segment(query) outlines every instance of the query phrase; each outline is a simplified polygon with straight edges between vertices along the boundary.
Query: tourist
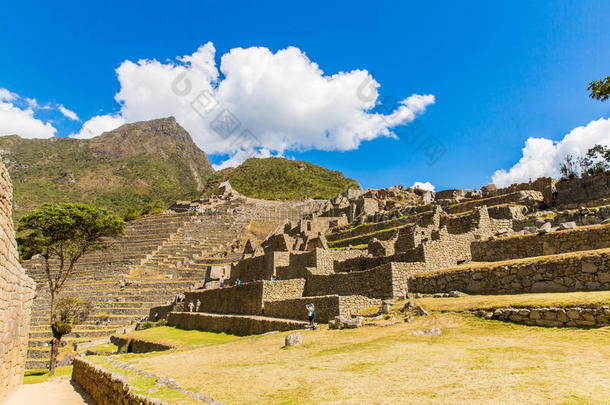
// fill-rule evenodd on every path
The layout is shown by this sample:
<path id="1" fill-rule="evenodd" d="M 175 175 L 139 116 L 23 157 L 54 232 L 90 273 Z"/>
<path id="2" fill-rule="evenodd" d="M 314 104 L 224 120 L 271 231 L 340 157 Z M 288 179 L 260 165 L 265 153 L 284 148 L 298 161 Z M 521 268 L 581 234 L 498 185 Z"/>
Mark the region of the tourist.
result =
<path id="1" fill-rule="evenodd" d="M 189 311 L 189 312 L 193 312 L 194 303 L 191 300 L 188 305 Z"/>
<path id="2" fill-rule="evenodd" d="M 242 280 L 238 279 L 237 278 L 236 285 L 241 285 L 241 281 Z"/>
<path id="3" fill-rule="evenodd" d="M 225 286 L 224 280 L 222 279 L 221 278 L 220 284 L 220 288 L 224 288 Z"/>
<path id="4" fill-rule="evenodd" d="M 558 193 L 556 186 L 553 184 L 551 189 L 552 199 L 552 206 L 555 206 Z"/>
<path id="5" fill-rule="evenodd" d="M 315 323 L 314 325 L 315 315 L 316 317 L 315 307 L 313 303 L 310 303 L 306 305 L 306 308 L 308 312 L 309 321 L 310 325 L 309 325 L 312 330 L 315 329 Z"/>
<path id="6" fill-rule="evenodd" d="M 196 312 L 198 312 L 200 307 L 201 301 L 198 299 L 197 298 L 195 309 Z"/>

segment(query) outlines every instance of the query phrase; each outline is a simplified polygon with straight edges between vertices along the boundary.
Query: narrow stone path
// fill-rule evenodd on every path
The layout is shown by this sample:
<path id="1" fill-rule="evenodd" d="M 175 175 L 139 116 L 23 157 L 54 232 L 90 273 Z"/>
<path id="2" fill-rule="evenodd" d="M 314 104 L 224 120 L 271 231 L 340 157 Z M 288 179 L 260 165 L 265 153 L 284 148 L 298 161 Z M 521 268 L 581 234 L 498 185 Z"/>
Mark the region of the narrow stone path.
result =
<path id="1" fill-rule="evenodd" d="M 39 404 L 52 405 L 96 405 L 94 400 L 76 384 L 70 381 L 70 377 L 58 377 L 42 383 L 22 385 L 1 405 L 35 405 Z"/>

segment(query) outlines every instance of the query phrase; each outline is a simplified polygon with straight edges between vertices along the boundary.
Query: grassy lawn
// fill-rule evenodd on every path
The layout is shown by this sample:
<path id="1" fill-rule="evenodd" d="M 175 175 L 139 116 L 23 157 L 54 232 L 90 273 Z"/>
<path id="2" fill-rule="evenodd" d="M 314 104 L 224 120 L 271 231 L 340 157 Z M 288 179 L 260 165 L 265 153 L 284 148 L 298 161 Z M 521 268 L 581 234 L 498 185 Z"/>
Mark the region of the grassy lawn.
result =
<path id="1" fill-rule="evenodd" d="M 472 404 L 505 403 L 601 404 L 610 402 L 610 328 L 589 329 L 531 327 L 479 319 L 470 315 L 451 313 L 433 313 L 427 317 L 416 317 L 412 322 L 383 327 L 367 327 L 351 330 L 335 331 L 323 327 L 317 331 L 301 331 L 304 342 L 301 346 L 283 349 L 285 333 L 240 339 L 226 345 L 216 345 L 180 351 L 118 356 L 121 360 L 163 376 L 174 378 L 183 388 L 202 393 L 227 404 L 301 404 L 324 403 L 376 404 L 417 403 L 467 403 Z M 413 336 L 412 331 L 440 327 L 443 335 L 431 337 Z M 166 334 L 185 332 L 165 328 Z M 148 333 L 162 333 L 151 329 Z M 192 336 L 190 342 L 199 341 Z"/>
<path id="2" fill-rule="evenodd" d="M 165 326 L 163 327 L 155 327 L 139 331 L 135 331 L 120 337 L 134 338 L 163 344 L 179 348 L 186 348 L 194 345 L 199 346 L 208 346 L 231 342 L 241 338 L 240 337 L 223 333 L 204 332 L 193 330 L 186 330 L 178 329 L 174 327 Z"/>
<path id="3" fill-rule="evenodd" d="M 24 375 L 23 384 L 32 384 L 41 383 L 49 380 L 48 370 L 44 369 L 45 370 L 30 370 L 26 371 Z M 57 367 L 54 376 L 50 378 L 52 378 L 70 375 L 72 374 L 72 366 L 64 366 L 62 367 Z"/>
<path id="4" fill-rule="evenodd" d="M 413 300 L 428 310 L 437 311 L 453 311 L 457 312 L 471 310 L 511 306 L 514 307 L 537 306 L 541 307 L 546 306 L 554 306 L 558 307 L 601 304 L 605 304 L 610 305 L 610 291 L 594 291 L 588 292 L 548 293 L 504 295 L 470 295 L 454 298 L 434 298 L 430 297 Z M 404 304 L 404 302 L 397 303 L 396 308 Z"/>

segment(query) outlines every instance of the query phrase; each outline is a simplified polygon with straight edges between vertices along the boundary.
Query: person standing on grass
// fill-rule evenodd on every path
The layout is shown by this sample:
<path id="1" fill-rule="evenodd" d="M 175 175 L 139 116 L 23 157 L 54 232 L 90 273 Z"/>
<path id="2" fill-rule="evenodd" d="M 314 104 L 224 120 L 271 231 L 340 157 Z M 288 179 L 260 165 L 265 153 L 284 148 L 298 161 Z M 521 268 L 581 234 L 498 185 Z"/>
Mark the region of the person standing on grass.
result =
<path id="1" fill-rule="evenodd" d="M 315 307 L 313 303 L 310 303 L 306 305 L 306 308 L 308 312 L 309 321 L 310 325 L 309 325 L 312 330 L 315 329 L 315 323 L 314 325 L 315 315 L 316 317 Z"/>

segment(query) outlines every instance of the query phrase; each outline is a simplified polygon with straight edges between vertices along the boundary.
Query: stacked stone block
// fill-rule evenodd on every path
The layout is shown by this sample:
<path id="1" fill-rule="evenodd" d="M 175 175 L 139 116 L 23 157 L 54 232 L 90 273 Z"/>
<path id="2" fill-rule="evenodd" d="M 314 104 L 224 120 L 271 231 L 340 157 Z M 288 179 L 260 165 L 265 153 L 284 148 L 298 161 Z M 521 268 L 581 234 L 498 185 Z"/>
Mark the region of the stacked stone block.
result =
<path id="1" fill-rule="evenodd" d="M 27 276 L 19 263 L 12 221 L 12 185 L 6 168 L 0 162 L 0 401 L 8 395 L 22 382 L 27 352 L 30 315 L 35 288 L 35 282 Z"/>

